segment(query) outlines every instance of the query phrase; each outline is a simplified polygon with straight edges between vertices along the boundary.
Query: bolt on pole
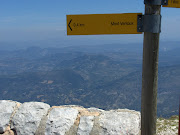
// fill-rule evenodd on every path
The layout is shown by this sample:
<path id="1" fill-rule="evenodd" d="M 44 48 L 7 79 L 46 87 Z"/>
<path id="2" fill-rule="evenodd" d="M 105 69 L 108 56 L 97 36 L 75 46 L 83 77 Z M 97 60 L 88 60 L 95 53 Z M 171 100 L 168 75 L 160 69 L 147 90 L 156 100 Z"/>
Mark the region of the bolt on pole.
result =
<path id="1" fill-rule="evenodd" d="M 144 32 L 144 36 L 143 53 L 143 58 L 142 77 L 142 87 L 141 106 L 141 135 L 156 135 L 156 130 L 157 110 L 157 96 L 158 76 L 158 66 L 159 46 L 159 41 L 160 33 Z M 145 4 L 145 15 L 160 15 L 161 13 L 161 5 L 151 5 Z"/>

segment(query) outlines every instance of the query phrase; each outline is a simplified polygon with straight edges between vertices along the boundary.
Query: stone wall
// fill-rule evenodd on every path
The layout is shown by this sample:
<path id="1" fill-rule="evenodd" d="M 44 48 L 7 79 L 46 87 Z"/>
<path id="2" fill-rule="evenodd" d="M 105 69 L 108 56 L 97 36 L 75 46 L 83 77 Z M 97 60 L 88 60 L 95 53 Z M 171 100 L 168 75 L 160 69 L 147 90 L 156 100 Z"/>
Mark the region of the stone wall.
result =
<path id="1" fill-rule="evenodd" d="M 106 111 L 100 109 L 94 108 L 84 108 L 80 106 L 55 106 L 51 107 L 47 104 L 39 102 L 27 102 L 22 104 L 18 102 L 6 100 L 0 100 L 0 134 L 3 135 L 140 135 L 140 112 L 135 111 L 126 109 L 122 109 Z"/>
<path id="2" fill-rule="evenodd" d="M 140 135 L 140 112 L 135 111 L 126 109 L 122 109 L 106 111 L 100 109 L 94 108 L 84 108 L 80 106 L 75 106 L 71 105 L 67 106 L 53 106 L 51 107 L 47 104 L 40 102 L 27 102 L 22 104 L 18 102 L 7 100 L 0 100 L 0 135 Z M 169 119 L 159 118 L 157 121 L 157 135 L 178 135 L 179 116 L 173 116 Z"/>

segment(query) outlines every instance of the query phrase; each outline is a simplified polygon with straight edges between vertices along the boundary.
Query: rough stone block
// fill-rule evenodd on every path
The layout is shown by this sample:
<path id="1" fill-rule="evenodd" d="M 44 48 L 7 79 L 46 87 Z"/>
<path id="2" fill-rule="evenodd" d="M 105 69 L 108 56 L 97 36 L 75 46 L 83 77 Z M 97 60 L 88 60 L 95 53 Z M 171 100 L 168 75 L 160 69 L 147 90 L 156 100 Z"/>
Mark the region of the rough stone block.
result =
<path id="1" fill-rule="evenodd" d="M 11 128 L 13 128 L 17 133 L 17 135 L 34 135 L 38 127 L 42 117 L 45 115 L 50 107 L 48 104 L 37 102 L 27 102 L 22 104 L 17 112 L 14 116 L 12 120 Z"/>
<path id="2" fill-rule="evenodd" d="M 77 135 L 89 135 L 91 133 L 94 123 L 94 116 L 83 116 L 80 118 L 80 122 Z"/>
<path id="3" fill-rule="evenodd" d="M 13 101 L 7 100 L 0 100 L 0 120 L 1 118 L 0 123 L 0 133 L 4 133 L 7 126 L 9 125 L 11 116 L 12 116 L 12 112 L 13 113 L 16 106 L 16 103 L 18 103 Z"/>
<path id="4" fill-rule="evenodd" d="M 118 110 L 106 111 L 101 114 L 99 118 L 100 128 L 101 126 L 100 135 L 134 135 L 139 135 L 141 124 L 140 126 L 141 117 L 139 112 L 122 109 L 124 110 Z"/>
<path id="5" fill-rule="evenodd" d="M 48 116 L 48 119 L 46 123 L 46 130 L 45 135 L 65 135 L 66 132 L 68 132 L 72 125 L 73 126 L 74 124 L 78 114 L 78 110 L 77 109 L 69 108 L 55 108 L 53 109 L 52 109 Z"/>

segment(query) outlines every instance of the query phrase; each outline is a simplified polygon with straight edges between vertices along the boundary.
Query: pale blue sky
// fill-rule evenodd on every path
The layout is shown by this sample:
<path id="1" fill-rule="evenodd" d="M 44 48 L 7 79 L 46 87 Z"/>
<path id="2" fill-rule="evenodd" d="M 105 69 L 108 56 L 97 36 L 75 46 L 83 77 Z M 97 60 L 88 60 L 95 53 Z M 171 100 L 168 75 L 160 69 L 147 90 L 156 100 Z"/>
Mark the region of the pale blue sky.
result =
<path id="1" fill-rule="evenodd" d="M 0 0 L 0 41 L 6 41 L 10 42 L 21 41 L 37 41 L 44 40 L 51 41 L 55 40 L 63 44 L 86 44 L 88 40 L 88 44 L 115 43 L 120 43 L 142 42 L 143 38 L 143 35 L 109 35 L 87 36 L 66 36 L 66 14 L 84 14 L 123 13 L 144 13 L 144 7 L 143 0 L 88 0 Z M 170 8 L 162 8 L 162 26 L 161 41 L 180 41 L 180 24 L 179 26 L 180 18 L 180 9 Z"/>

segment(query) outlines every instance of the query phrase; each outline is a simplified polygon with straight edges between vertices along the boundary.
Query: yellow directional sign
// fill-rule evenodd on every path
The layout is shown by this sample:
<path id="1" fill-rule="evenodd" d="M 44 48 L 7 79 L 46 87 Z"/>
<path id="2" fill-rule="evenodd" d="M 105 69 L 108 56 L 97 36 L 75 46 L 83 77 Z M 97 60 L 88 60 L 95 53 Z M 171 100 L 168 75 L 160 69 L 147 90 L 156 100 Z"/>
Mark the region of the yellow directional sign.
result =
<path id="1" fill-rule="evenodd" d="M 180 8 L 180 0 L 168 0 L 168 5 L 163 5 L 163 7 L 169 7 Z"/>
<path id="2" fill-rule="evenodd" d="M 67 15 L 67 35 L 89 35 L 108 34 L 141 34 L 141 32 L 137 32 L 137 29 L 138 15 L 143 15 L 140 13 L 127 13 L 123 14 L 97 14 L 79 15 Z"/>

